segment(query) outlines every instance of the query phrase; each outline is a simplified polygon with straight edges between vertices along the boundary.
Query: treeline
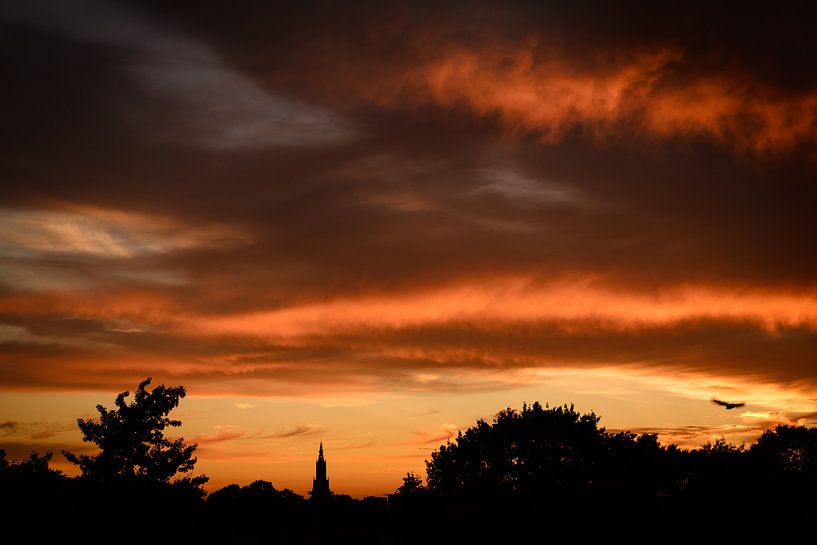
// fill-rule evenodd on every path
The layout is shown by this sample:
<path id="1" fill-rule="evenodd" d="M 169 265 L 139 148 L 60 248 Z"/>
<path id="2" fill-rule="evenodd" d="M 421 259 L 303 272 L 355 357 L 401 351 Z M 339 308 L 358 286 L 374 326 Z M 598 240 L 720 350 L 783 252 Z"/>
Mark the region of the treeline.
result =
<path id="1" fill-rule="evenodd" d="M 675 535 L 720 520 L 732 534 L 748 531 L 761 520 L 792 524 L 811 518 L 817 497 L 817 428 L 781 425 L 766 431 L 748 449 L 719 441 L 691 451 L 659 443 L 655 434 L 611 433 L 600 427 L 598 415 L 580 413 L 571 406 L 543 407 L 538 403 L 501 411 L 492 422 L 480 421 L 432 453 L 424 478 L 409 472 L 393 494 L 359 500 L 340 494 L 318 502 L 260 480 L 246 486 L 230 485 L 205 496 L 202 486 L 207 477 L 193 475 L 195 445 L 165 440 L 162 430 L 180 423 L 166 417 L 184 395 L 182 387 L 147 390 L 148 380 L 139 385 L 132 403 L 127 403 L 128 391 L 118 395 L 114 411 L 98 405 L 99 421 L 79 421 L 85 439 L 100 447 L 97 456 L 66 456 L 83 470 L 81 477 L 69 478 L 48 466 L 52 455 L 32 453 L 28 459 L 9 461 L 0 449 L 0 510 L 9 522 L 39 517 L 44 523 L 30 527 L 36 537 L 91 538 L 122 542 L 287 543 L 350 543 L 483 542 L 547 530 L 548 534 L 571 532 L 574 537 L 608 537 L 610 528 L 625 521 L 644 529 L 672 528 Z"/>
<path id="2" fill-rule="evenodd" d="M 520 410 L 508 409 L 500 411 L 492 423 L 481 421 L 432 453 L 427 465 L 427 486 L 423 486 L 416 475 L 408 475 L 399 491 L 403 495 L 419 496 L 426 495 L 468 498 L 474 497 L 544 499 L 550 496 L 584 498 L 626 498 L 630 500 L 650 500 L 669 499 L 702 501 L 719 498 L 719 493 L 748 497 L 773 494 L 795 497 L 817 492 L 817 428 L 783 425 L 767 430 L 748 448 L 733 445 L 721 440 L 688 451 L 673 445 L 661 445 L 656 434 L 610 433 L 598 426 L 600 417 L 593 413 L 581 414 L 571 406 L 549 407 L 535 403 Z"/>

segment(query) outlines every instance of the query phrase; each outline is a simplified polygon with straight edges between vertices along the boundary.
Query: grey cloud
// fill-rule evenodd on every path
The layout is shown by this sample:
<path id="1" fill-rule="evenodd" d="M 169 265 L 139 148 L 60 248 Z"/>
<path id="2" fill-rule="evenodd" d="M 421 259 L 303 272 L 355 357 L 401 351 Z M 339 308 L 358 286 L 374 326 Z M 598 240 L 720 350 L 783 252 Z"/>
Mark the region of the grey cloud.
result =
<path id="1" fill-rule="evenodd" d="M 0 13 L 0 21 L 26 24 L 66 34 L 80 41 L 117 48 L 125 52 L 121 58 L 122 67 L 138 81 L 150 95 L 175 101 L 183 111 L 183 127 L 167 126 L 172 119 L 166 116 L 164 125 L 153 130 L 152 135 L 155 139 L 194 143 L 206 148 L 216 150 L 265 148 L 269 146 L 306 146 L 331 143 L 350 138 L 353 130 L 338 115 L 322 108 L 269 93 L 250 77 L 231 68 L 206 44 L 164 27 L 125 5 L 101 0 L 82 0 L 71 2 L 55 0 L 33 0 L 8 3 Z"/>
<path id="2" fill-rule="evenodd" d="M 474 194 L 486 193 L 497 194 L 510 199 L 523 207 L 552 206 L 586 206 L 590 204 L 577 190 L 569 185 L 548 181 L 536 180 L 522 175 L 514 169 L 506 167 L 489 167 L 482 171 L 485 183 L 474 190 Z"/>

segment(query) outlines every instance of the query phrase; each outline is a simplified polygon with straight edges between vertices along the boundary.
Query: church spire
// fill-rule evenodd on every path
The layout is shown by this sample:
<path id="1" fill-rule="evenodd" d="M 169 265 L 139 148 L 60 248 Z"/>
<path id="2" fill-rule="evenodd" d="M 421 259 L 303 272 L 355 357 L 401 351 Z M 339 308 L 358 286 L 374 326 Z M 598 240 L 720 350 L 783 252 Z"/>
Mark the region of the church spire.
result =
<path id="1" fill-rule="evenodd" d="M 329 487 L 329 482 L 327 478 L 326 463 L 324 456 L 323 446 L 321 441 L 319 448 L 319 453 L 316 462 L 315 476 L 311 493 L 312 499 L 323 499 L 329 497 L 331 494 Z"/>

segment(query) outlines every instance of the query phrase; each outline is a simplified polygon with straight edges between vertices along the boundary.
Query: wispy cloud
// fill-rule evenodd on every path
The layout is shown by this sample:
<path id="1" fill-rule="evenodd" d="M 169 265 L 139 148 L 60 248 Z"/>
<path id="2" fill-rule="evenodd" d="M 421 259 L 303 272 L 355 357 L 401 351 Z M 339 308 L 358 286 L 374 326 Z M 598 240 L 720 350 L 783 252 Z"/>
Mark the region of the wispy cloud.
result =
<path id="1" fill-rule="evenodd" d="M 76 426 L 72 424 L 66 424 L 55 422 L 31 422 L 5 421 L 0 423 L 0 432 L 2 432 L 2 436 L 14 436 L 16 441 L 31 440 L 40 440 L 54 437 L 64 432 L 76 430 Z"/>
<path id="2" fill-rule="evenodd" d="M 316 424 L 306 424 L 297 426 L 291 429 L 278 432 L 261 435 L 258 439 L 285 439 L 301 437 L 308 437 L 320 434 L 326 431 L 323 426 Z"/>
<path id="3" fill-rule="evenodd" d="M 418 430 L 414 431 L 414 437 L 407 441 L 398 442 L 399 446 L 413 446 L 425 448 L 431 446 L 437 446 L 456 437 L 459 427 L 454 424 L 446 422 L 438 426 L 438 428 L 430 430 Z"/>
<path id="4" fill-rule="evenodd" d="M 7 21 L 19 22 L 65 33 L 79 41 L 121 48 L 130 54 L 121 59 L 121 67 L 141 85 L 148 94 L 175 102 L 181 111 L 181 126 L 172 126 L 173 117 L 166 117 L 164 125 L 152 131 L 152 136 L 159 140 L 171 139 L 185 144 L 192 143 L 211 149 L 256 149 L 271 146 L 306 146 L 330 143 L 348 139 L 353 130 L 338 115 L 328 110 L 268 92 L 254 80 L 229 66 L 206 44 L 163 25 L 124 5 L 103 0 L 83 0 L 67 3 L 56 0 L 37 0 L 29 2 L 15 2 L 2 11 L 2 18 Z"/>
<path id="5" fill-rule="evenodd" d="M 504 166 L 485 167 L 482 171 L 484 183 L 476 188 L 470 193 L 477 195 L 498 195 L 510 200 L 524 207 L 540 207 L 544 205 L 554 207 L 566 206 L 571 207 L 588 207 L 593 204 L 574 187 L 570 185 L 546 180 L 538 180 L 527 177 L 515 169 Z"/>
<path id="6" fill-rule="evenodd" d="M 9 435 L 15 433 L 19 429 L 20 423 L 16 421 L 5 421 L 0 423 L 0 430 L 2 430 L 4 435 Z"/>
<path id="7" fill-rule="evenodd" d="M 235 440 L 241 438 L 245 435 L 244 432 L 225 430 L 215 434 L 207 435 L 199 435 L 191 438 L 190 443 L 206 444 L 219 443 Z"/>
<path id="8" fill-rule="evenodd" d="M 146 214 L 66 204 L 60 209 L 47 210 L 41 209 L 0 208 L 0 255 L 26 257 L 41 255 L 63 255 L 82 254 L 112 258 L 130 258 L 146 254 L 165 253 L 203 246 L 208 247 L 248 243 L 248 235 L 231 226 L 214 224 L 195 226 L 185 225 L 172 218 Z"/>

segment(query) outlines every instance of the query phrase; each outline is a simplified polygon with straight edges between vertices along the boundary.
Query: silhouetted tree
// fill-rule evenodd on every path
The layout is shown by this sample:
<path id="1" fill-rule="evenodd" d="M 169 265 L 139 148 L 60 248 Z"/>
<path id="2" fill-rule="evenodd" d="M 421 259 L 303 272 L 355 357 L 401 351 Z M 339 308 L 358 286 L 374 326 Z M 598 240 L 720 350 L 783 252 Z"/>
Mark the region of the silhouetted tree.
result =
<path id="1" fill-rule="evenodd" d="M 744 494 L 750 491 L 749 486 L 760 476 L 749 474 L 745 447 L 729 444 L 723 439 L 719 439 L 712 443 L 708 443 L 697 449 L 692 449 L 686 453 L 686 476 L 681 487 L 683 496 L 706 500 L 716 500 L 726 494 Z"/>
<path id="2" fill-rule="evenodd" d="M 658 435 L 649 433 L 639 435 L 628 431 L 614 433 L 605 433 L 606 453 L 603 461 L 597 469 L 595 486 L 597 491 L 612 497 L 628 497 L 632 499 L 641 499 L 670 496 L 678 491 L 680 482 L 685 476 L 683 452 L 675 445 L 664 446 L 658 443 Z"/>
<path id="3" fill-rule="evenodd" d="M 782 475 L 791 475 L 798 479 L 813 481 L 817 478 L 817 428 L 808 428 L 801 426 L 780 425 L 772 429 L 764 431 L 750 450 L 751 454 L 757 459 L 774 468 L 776 472 Z"/>
<path id="4" fill-rule="evenodd" d="M 305 501 L 303 497 L 289 489 L 277 490 L 269 481 L 257 480 L 246 486 L 242 487 L 236 484 L 231 484 L 211 493 L 207 499 L 207 503 L 212 506 L 221 506 L 228 509 L 239 509 L 245 511 L 255 509 L 266 511 L 274 508 L 298 506 Z"/>
<path id="5" fill-rule="evenodd" d="M 395 495 L 407 497 L 415 497 L 420 495 L 426 491 L 421 477 L 410 471 L 406 475 L 403 479 L 403 483 L 395 490 Z"/>
<path id="6" fill-rule="evenodd" d="M 4 471 L 7 475 L 13 475 L 17 478 L 23 479 L 28 478 L 42 479 L 45 478 L 60 477 L 63 475 L 61 471 L 50 469 L 49 464 L 53 457 L 53 453 L 49 450 L 44 454 L 39 454 L 33 450 L 27 458 L 20 460 L 13 460 L 9 462 L 6 458 L 6 453 L 4 449 L 0 449 L 0 470 Z"/>
<path id="7" fill-rule="evenodd" d="M 53 451 L 48 451 L 42 455 L 34 451 L 32 451 L 28 458 L 13 465 L 25 472 L 36 474 L 43 474 L 52 471 L 56 471 L 56 473 L 61 473 L 61 472 L 49 469 L 49 464 L 53 457 Z"/>
<path id="8" fill-rule="evenodd" d="M 499 412 L 491 425 L 480 419 L 475 426 L 459 433 L 454 443 L 449 442 L 432 453 L 431 461 L 427 461 L 427 478 L 429 490 L 438 493 L 515 494 L 525 495 L 546 492 L 576 492 L 587 488 L 593 481 L 594 471 L 605 451 L 604 432 L 597 426 L 599 419 L 594 413 L 582 414 L 567 406 L 550 408 L 536 403 L 524 406 L 520 412 L 509 408 Z"/>
<path id="9" fill-rule="evenodd" d="M 83 477 L 101 483 L 126 480 L 137 480 L 149 483 L 168 483 L 180 474 L 185 474 L 192 471 L 197 460 L 192 456 L 198 445 L 186 445 L 183 438 L 168 440 L 163 433 L 166 428 L 180 426 L 182 422 L 168 418 L 170 411 L 178 406 L 180 398 L 185 397 L 186 392 L 183 386 L 169 387 L 159 385 L 150 391 L 146 390 L 152 379 L 148 378 L 138 385 L 132 403 L 127 403 L 128 391 L 121 392 L 115 399 L 116 410 L 110 410 L 98 404 L 99 421 L 78 419 L 78 425 L 83 434 L 83 441 L 97 444 L 100 452 L 94 456 L 78 455 L 63 450 L 64 457 L 81 468 Z M 201 474 L 194 477 L 186 476 L 175 479 L 175 484 L 197 488 L 209 479 Z"/>
<path id="10" fill-rule="evenodd" d="M 9 461 L 5 459 L 5 451 L 0 450 L 0 512 L 7 514 L 9 510 L 18 510 L 31 512 L 37 510 L 58 509 L 64 502 L 69 493 L 68 489 L 69 481 L 61 471 L 52 469 L 48 466 L 52 458 L 52 451 L 41 454 L 32 451 L 30 455 L 25 459 Z"/>
<path id="11" fill-rule="evenodd" d="M 394 493 L 388 495 L 389 502 L 394 505 L 400 505 L 406 507 L 414 507 L 425 500 L 427 495 L 428 490 L 423 483 L 423 479 L 415 473 L 410 471 L 405 476 L 401 485 L 396 489 Z"/>
<path id="12" fill-rule="evenodd" d="M 808 496 L 813 501 L 814 494 L 817 493 L 817 428 L 808 428 L 801 426 L 780 425 L 772 429 L 766 430 L 749 450 L 752 472 L 763 480 L 756 485 L 768 494 L 782 494 L 793 500 L 795 496 L 802 497 Z"/>

